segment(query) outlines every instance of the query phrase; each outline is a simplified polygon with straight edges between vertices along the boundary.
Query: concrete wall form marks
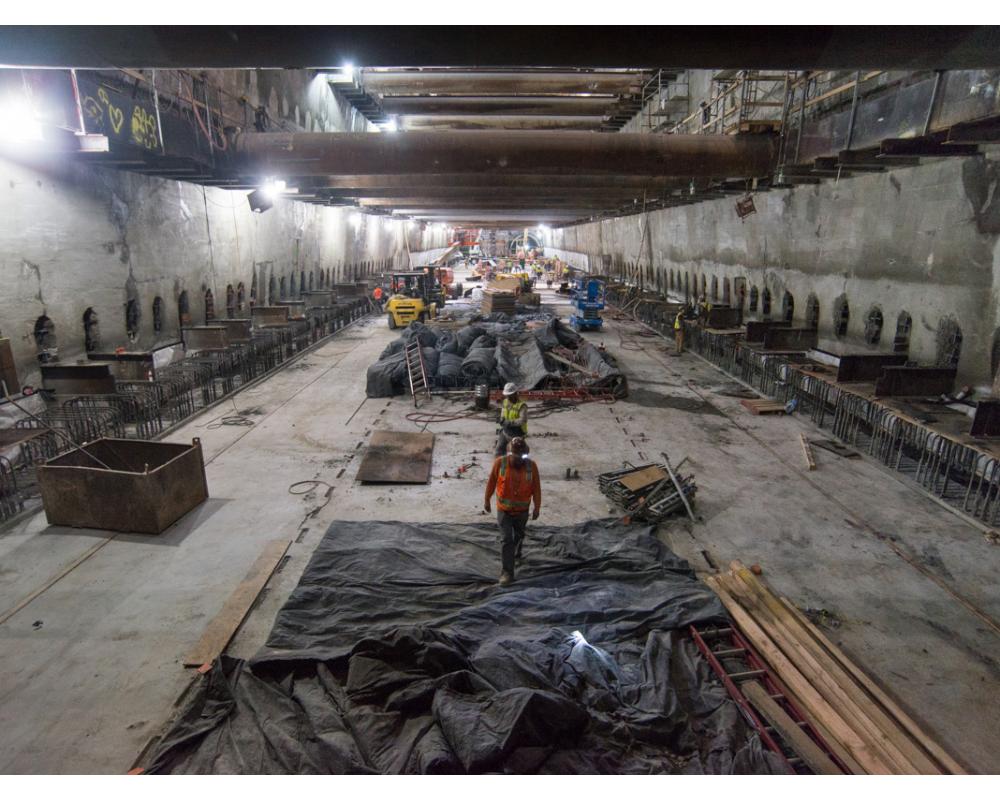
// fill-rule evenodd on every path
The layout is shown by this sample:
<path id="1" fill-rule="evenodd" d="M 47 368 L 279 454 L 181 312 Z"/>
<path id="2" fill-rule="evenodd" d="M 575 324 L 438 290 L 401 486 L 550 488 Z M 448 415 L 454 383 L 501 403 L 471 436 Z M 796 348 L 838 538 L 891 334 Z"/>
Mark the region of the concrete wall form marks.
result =
<path id="1" fill-rule="evenodd" d="M 700 296 L 702 280 L 745 278 L 748 287 L 769 288 L 773 299 L 771 317 L 777 318 L 785 291 L 793 294 L 795 323 L 804 324 L 809 294 L 820 299 L 819 328 L 821 340 L 834 340 L 834 299 L 844 293 L 851 311 L 845 342 L 864 347 L 865 321 L 871 308 L 879 307 L 885 322 L 878 349 L 891 349 L 897 316 L 905 310 L 912 318 L 909 355 L 920 363 L 934 363 L 940 355 L 938 332 L 943 320 L 954 317 L 962 329 L 959 381 L 984 386 L 991 382 L 990 350 L 994 332 L 1000 324 L 1000 160 L 992 153 L 974 158 L 932 160 L 918 166 L 756 195 L 757 213 L 740 222 L 730 200 L 709 201 L 650 213 L 644 227 L 642 214 L 553 230 L 553 246 L 589 254 L 594 265 L 609 255 L 619 274 L 626 272 L 620 265 L 641 264 L 643 284 L 668 287 L 672 271 L 675 285 L 682 292 L 685 273 Z"/>
<path id="2" fill-rule="evenodd" d="M 37 384 L 35 322 L 43 314 L 55 323 L 60 361 L 71 361 L 85 357 L 83 316 L 90 307 L 98 314 L 102 350 L 120 345 L 141 350 L 179 336 L 178 297 L 186 291 L 193 325 L 205 323 L 205 289 L 212 290 L 216 316 L 225 316 L 227 288 L 242 283 L 247 304 L 256 273 L 259 305 L 264 302 L 271 276 L 285 277 L 289 295 L 312 272 L 314 286 L 328 270 L 332 281 L 349 279 L 407 264 L 405 235 L 414 249 L 443 245 L 444 231 L 407 232 L 404 222 L 281 198 L 265 214 L 252 214 L 243 193 L 105 169 L 66 164 L 45 173 L 0 158 L 0 331 L 11 339 L 22 384 Z M 133 343 L 126 336 L 125 308 L 130 297 L 139 308 L 138 333 Z M 156 297 L 163 298 L 163 330 L 154 332 L 152 308 Z"/>

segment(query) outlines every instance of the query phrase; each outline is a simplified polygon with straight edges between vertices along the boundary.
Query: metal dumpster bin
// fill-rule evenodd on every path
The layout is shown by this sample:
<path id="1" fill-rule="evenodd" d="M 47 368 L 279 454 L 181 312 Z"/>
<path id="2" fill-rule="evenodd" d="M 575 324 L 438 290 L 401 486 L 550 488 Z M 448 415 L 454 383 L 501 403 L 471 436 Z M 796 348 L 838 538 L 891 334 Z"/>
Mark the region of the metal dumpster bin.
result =
<path id="1" fill-rule="evenodd" d="M 82 452 L 75 450 L 51 459 L 37 469 L 41 498 L 48 522 L 54 525 L 95 528 L 115 531 L 158 534 L 209 497 L 200 440 L 195 438 L 191 445 L 125 439 L 101 438 L 83 447 L 111 469 L 106 469 Z"/>

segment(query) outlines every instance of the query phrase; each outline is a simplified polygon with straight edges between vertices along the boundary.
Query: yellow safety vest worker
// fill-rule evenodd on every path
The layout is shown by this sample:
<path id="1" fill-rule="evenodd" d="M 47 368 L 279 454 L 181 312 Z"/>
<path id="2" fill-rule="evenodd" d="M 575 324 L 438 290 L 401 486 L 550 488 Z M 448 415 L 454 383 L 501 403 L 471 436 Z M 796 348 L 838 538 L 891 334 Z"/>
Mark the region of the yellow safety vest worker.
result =
<path id="1" fill-rule="evenodd" d="M 679 311 L 675 318 L 674 325 L 674 330 L 680 330 L 682 326 L 681 321 L 683 313 Z"/>
<path id="2" fill-rule="evenodd" d="M 504 399 L 501 408 L 501 422 L 506 423 L 516 424 L 526 406 L 526 402 L 522 400 L 512 404 L 509 399 Z M 527 434 L 527 422 L 520 426 L 524 434 Z"/>

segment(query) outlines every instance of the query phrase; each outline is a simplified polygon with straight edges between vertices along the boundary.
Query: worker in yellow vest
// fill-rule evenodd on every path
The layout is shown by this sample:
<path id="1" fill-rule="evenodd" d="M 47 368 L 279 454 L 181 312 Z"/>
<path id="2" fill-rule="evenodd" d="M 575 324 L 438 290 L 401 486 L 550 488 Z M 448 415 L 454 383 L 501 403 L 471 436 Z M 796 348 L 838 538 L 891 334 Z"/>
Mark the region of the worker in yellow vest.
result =
<path id="1" fill-rule="evenodd" d="M 527 433 L 527 404 L 519 398 L 516 385 L 508 381 L 503 390 L 503 399 L 500 411 L 500 429 L 496 446 L 495 455 L 502 456 L 506 454 L 509 442 L 515 437 L 525 437 Z"/>
<path id="2" fill-rule="evenodd" d="M 497 519 L 501 534 L 501 553 L 502 569 L 498 584 L 505 587 L 515 579 L 515 561 L 520 558 L 529 514 L 529 507 L 533 504 L 531 519 L 539 518 L 541 499 L 540 478 L 536 464 L 528 457 L 528 447 L 523 437 L 515 437 L 511 440 L 508 453 L 495 459 L 485 490 L 484 509 L 485 513 L 492 513 L 491 499 L 495 491 L 497 499 Z"/>
<path id="3" fill-rule="evenodd" d="M 683 324 L 684 310 L 683 308 L 676 314 L 673 327 L 675 340 L 675 352 L 678 356 L 683 353 L 684 341 L 684 329 Z"/>

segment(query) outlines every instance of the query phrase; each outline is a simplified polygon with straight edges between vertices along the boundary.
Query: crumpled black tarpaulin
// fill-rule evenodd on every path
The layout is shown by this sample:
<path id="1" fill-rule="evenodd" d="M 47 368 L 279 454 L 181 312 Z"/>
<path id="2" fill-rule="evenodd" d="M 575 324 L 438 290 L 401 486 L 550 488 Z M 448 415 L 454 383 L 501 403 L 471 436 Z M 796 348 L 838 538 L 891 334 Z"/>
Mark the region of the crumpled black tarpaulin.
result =
<path id="1" fill-rule="evenodd" d="M 548 371 L 542 348 L 536 336 L 531 333 L 523 333 L 518 336 L 501 338 L 496 345 L 496 357 L 497 369 L 503 382 L 512 382 L 520 390 L 529 390 L 541 385 L 548 377 L 558 377 L 558 373 Z"/>
<path id="2" fill-rule="evenodd" d="M 411 524 L 396 522 L 333 522 L 277 619 L 266 645 L 250 663 L 223 657 L 203 679 L 152 757 L 149 771 L 183 773 L 505 772 L 526 773 L 763 773 L 780 770 L 684 632 L 686 625 L 724 620 L 723 608 L 714 594 L 644 526 L 622 526 L 611 520 L 566 527 L 531 525 L 515 584 L 498 588 L 499 548 L 495 524 Z"/>
<path id="3" fill-rule="evenodd" d="M 474 348 L 469 350 L 462 363 L 460 374 L 464 377 L 471 379 L 487 379 L 494 371 L 496 367 L 496 348 L 491 346 L 486 348 Z"/>

